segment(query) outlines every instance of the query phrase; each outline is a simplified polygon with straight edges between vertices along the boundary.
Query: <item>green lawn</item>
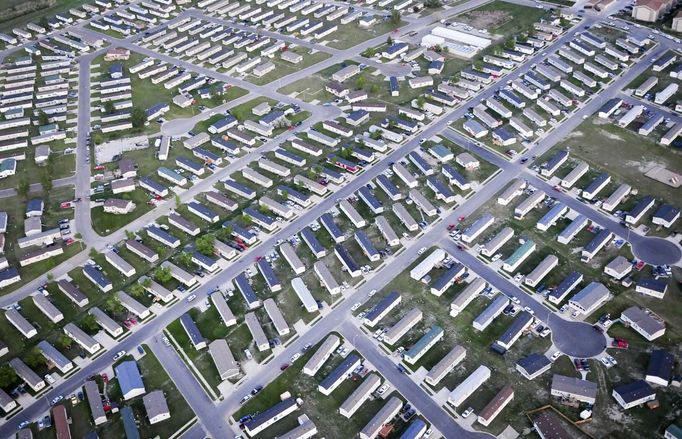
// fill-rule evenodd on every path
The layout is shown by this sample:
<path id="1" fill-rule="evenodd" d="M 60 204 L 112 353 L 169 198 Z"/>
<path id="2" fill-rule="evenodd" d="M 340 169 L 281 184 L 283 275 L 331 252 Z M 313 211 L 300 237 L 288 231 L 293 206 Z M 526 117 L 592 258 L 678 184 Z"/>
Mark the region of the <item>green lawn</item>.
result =
<path id="1" fill-rule="evenodd" d="M 496 35 L 506 38 L 527 30 L 536 22 L 550 13 L 544 10 L 515 4 L 497 0 L 465 13 L 457 16 L 456 21 L 465 23 L 481 29 L 486 29 Z"/>
<path id="2" fill-rule="evenodd" d="M 22 4 L 27 9 L 28 13 L 17 13 L 13 10 L 0 20 L 0 31 L 10 34 L 12 29 L 18 27 L 23 27 L 30 22 L 38 23 L 44 17 L 52 18 L 55 14 L 67 11 L 71 8 L 78 7 L 84 3 L 80 0 L 60 0 L 38 1 L 33 0 L 28 2 L 24 2 L 16 0 L 1 0 L 0 7 L 4 11 Z"/>
<path id="3" fill-rule="evenodd" d="M 246 78 L 251 82 L 257 85 L 264 85 L 276 81 L 279 83 L 279 79 L 325 60 L 331 56 L 329 53 L 319 51 L 311 54 L 309 49 L 303 46 L 298 46 L 288 49 L 303 56 L 303 60 L 297 64 L 293 64 L 276 57 L 269 60 L 276 65 L 276 69 L 260 78 L 250 75 Z"/>

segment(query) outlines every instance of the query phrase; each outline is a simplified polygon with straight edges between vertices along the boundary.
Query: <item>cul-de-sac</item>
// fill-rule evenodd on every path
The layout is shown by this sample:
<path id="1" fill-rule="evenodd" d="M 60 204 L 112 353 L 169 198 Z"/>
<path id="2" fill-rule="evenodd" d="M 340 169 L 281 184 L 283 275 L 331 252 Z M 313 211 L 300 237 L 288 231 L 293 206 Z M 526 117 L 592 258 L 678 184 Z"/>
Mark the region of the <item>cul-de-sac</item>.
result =
<path id="1" fill-rule="evenodd" d="M 429 439 L 682 439 L 682 77 L 682 1 L 671 0 L 0 0 L 0 438 L 33 439 Z"/>

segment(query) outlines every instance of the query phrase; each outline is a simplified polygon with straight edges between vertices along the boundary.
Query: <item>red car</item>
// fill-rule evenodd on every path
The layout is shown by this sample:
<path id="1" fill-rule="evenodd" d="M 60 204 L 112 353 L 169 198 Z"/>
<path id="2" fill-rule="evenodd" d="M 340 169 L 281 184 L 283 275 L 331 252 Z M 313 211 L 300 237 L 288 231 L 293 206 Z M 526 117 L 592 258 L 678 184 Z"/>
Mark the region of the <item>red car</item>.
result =
<path id="1" fill-rule="evenodd" d="M 102 165 L 98 165 L 94 167 L 94 170 L 104 170 L 105 168 L 106 167 Z"/>
<path id="2" fill-rule="evenodd" d="M 449 231 L 452 231 L 456 226 L 455 224 L 450 224 L 447 226 L 447 230 Z"/>
<path id="3" fill-rule="evenodd" d="M 467 217 L 463 216 L 459 216 L 458 219 L 458 221 L 465 221 L 463 220 Z"/>

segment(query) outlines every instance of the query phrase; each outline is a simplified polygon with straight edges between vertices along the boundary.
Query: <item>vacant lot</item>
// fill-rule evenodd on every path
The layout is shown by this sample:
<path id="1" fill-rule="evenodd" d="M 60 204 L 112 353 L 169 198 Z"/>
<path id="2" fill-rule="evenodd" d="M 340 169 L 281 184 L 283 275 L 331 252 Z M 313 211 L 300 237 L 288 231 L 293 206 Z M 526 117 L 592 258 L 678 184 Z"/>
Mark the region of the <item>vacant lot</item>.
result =
<path id="1" fill-rule="evenodd" d="M 476 9 L 455 17 L 454 21 L 466 23 L 478 29 L 485 29 L 492 33 L 505 38 L 526 30 L 536 22 L 548 14 L 545 10 L 499 1 L 494 1 Z"/>

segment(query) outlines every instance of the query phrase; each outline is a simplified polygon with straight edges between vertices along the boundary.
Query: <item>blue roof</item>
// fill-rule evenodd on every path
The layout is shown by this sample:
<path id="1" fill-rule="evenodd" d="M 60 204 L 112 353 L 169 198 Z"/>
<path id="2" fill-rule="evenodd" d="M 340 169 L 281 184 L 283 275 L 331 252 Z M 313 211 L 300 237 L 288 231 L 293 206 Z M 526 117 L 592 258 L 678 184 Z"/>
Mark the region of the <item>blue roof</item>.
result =
<path id="1" fill-rule="evenodd" d="M 271 265 L 264 259 L 262 259 L 257 262 L 258 268 L 265 280 L 269 288 L 271 289 L 281 284 Z"/>
<path id="2" fill-rule="evenodd" d="M 230 152 L 237 152 L 240 148 L 233 142 L 231 142 L 221 137 L 212 137 L 211 140 L 212 145 L 223 150 Z"/>
<path id="3" fill-rule="evenodd" d="M 122 394 L 125 395 L 129 392 L 138 389 L 142 389 L 144 392 L 144 385 L 136 362 L 132 360 L 121 362 L 116 368 L 115 366 L 115 372 Z"/>
<path id="4" fill-rule="evenodd" d="M 125 435 L 126 439 L 140 439 L 140 435 L 137 426 L 134 415 L 133 410 L 130 406 L 125 406 L 120 409 L 121 416 L 123 423 Z"/>
<path id="5" fill-rule="evenodd" d="M 397 52 L 403 49 L 408 46 L 407 43 L 406 43 L 398 42 L 400 43 L 395 43 L 386 49 L 386 53 L 392 54 Z"/>
<path id="6" fill-rule="evenodd" d="M 267 224 L 272 224 L 277 221 L 272 217 L 268 215 L 262 213 L 250 207 L 248 207 L 243 210 L 243 213 L 249 216 L 253 219 Z"/>
<path id="7" fill-rule="evenodd" d="M 254 303 L 258 302 L 259 300 L 256 295 L 244 273 L 241 273 L 234 278 L 235 285 L 239 290 L 249 306 Z"/>
<path id="8" fill-rule="evenodd" d="M 147 232 L 158 237 L 169 244 L 173 244 L 179 242 L 179 238 L 175 237 L 169 233 L 162 229 L 154 225 L 151 225 L 147 228 Z"/>
<path id="9" fill-rule="evenodd" d="M 325 213 L 319 217 L 322 224 L 332 236 L 334 238 L 338 237 L 343 236 L 343 232 L 340 229 L 335 223 L 331 214 Z"/>
<path id="10" fill-rule="evenodd" d="M 146 109 L 145 112 L 146 115 L 149 116 L 163 109 L 168 107 L 168 104 L 164 102 L 160 102 Z"/>
<path id="11" fill-rule="evenodd" d="M 109 67 L 109 72 L 112 76 L 115 73 L 122 73 L 123 71 L 123 67 L 122 65 L 117 63 L 118 64 L 114 64 Z"/>
<path id="12" fill-rule="evenodd" d="M 355 121 L 361 120 L 364 117 L 369 114 L 367 111 L 363 110 L 355 110 L 350 113 L 347 117 L 349 119 Z"/>
<path id="13" fill-rule="evenodd" d="M 194 155 L 207 160 L 216 161 L 222 158 L 218 155 L 212 152 L 201 147 L 197 147 L 192 150 Z"/>
<path id="14" fill-rule="evenodd" d="M 339 244 L 335 245 L 335 250 L 338 255 L 344 262 L 349 272 L 353 272 L 359 270 L 359 266 L 347 250 L 346 248 Z"/>
<path id="15" fill-rule="evenodd" d="M 192 318 L 188 313 L 184 313 L 180 318 L 181 323 L 191 343 L 195 346 L 206 341 L 196 324 Z"/>
<path id="16" fill-rule="evenodd" d="M 379 253 L 374 246 L 370 239 L 367 235 L 363 230 L 356 230 L 354 234 L 357 241 L 361 248 L 369 255 L 376 255 Z"/>
<path id="17" fill-rule="evenodd" d="M 183 156 L 181 156 L 176 158 L 176 162 L 180 163 L 197 171 L 203 168 L 203 165 Z"/>
<path id="18" fill-rule="evenodd" d="M 104 275 L 100 270 L 91 265 L 85 265 L 83 268 L 83 272 L 87 274 L 95 283 L 102 287 L 106 287 L 112 284 Z"/>
<path id="19" fill-rule="evenodd" d="M 225 186 L 228 186 L 238 191 L 248 195 L 249 196 L 255 196 L 256 192 L 256 191 L 247 186 L 237 182 L 233 180 L 225 180 L 223 182 Z"/>
<path id="20" fill-rule="evenodd" d="M 350 373 L 356 362 L 360 360 L 359 356 L 355 354 L 350 354 L 345 359 L 324 378 L 320 384 L 320 386 L 324 388 L 328 388 L 332 386 L 336 381 Z"/>
<path id="21" fill-rule="evenodd" d="M 395 302 L 400 299 L 401 295 L 396 291 L 392 291 L 381 299 L 365 316 L 365 318 L 371 321 L 381 314 L 381 313 Z"/>
<path id="22" fill-rule="evenodd" d="M 421 155 L 413 151 L 408 154 L 409 160 L 419 169 L 424 173 L 434 170 L 432 168 Z"/>
<path id="23" fill-rule="evenodd" d="M 468 184 L 468 180 L 458 171 L 450 165 L 444 164 L 442 167 L 442 173 L 450 179 L 455 181 L 463 185 Z"/>
<path id="24" fill-rule="evenodd" d="M 168 168 L 164 167 L 160 167 L 157 171 L 172 179 L 177 182 L 183 181 L 182 180 L 186 178 L 184 177 L 178 173 Z"/>
<path id="25" fill-rule="evenodd" d="M 426 177 L 433 190 L 438 193 L 444 197 L 449 198 L 454 197 L 454 193 L 449 187 L 435 177 L 435 176 Z"/>
<path id="26" fill-rule="evenodd" d="M 238 122 L 238 121 L 234 116 L 230 115 L 227 116 L 213 123 L 211 126 L 217 129 L 233 124 Z"/>
<path id="27" fill-rule="evenodd" d="M 427 426 L 425 422 L 420 419 L 416 419 L 416 420 L 412 422 L 399 438 L 402 439 L 417 439 L 421 438 Z"/>
<path id="28" fill-rule="evenodd" d="M 389 79 L 391 92 L 392 91 L 399 91 L 399 84 L 397 79 L 395 76 L 391 76 Z"/>
<path id="29" fill-rule="evenodd" d="M 27 213 L 32 212 L 42 212 L 44 204 L 43 205 L 43 200 L 38 198 L 33 198 L 27 202 L 26 211 Z"/>
<path id="30" fill-rule="evenodd" d="M 372 193 L 365 185 L 358 190 L 361 199 L 363 199 L 370 209 L 377 209 L 382 207 L 381 203 Z"/>
<path id="31" fill-rule="evenodd" d="M 216 262 L 215 260 L 197 251 L 194 251 L 192 255 L 193 258 L 199 261 L 204 265 L 208 266 L 212 266 L 217 263 Z"/>
<path id="32" fill-rule="evenodd" d="M 583 278 L 583 274 L 577 271 L 572 271 L 569 275 L 564 278 L 557 287 L 552 290 L 549 295 L 556 298 L 561 298 L 569 293 L 581 282 Z"/>
<path id="33" fill-rule="evenodd" d="M 302 202 L 307 202 L 310 198 L 308 195 L 304 194 L 297 190 L 285 185 L 280 185 L 276 188 L 279 194 L 287 193 L 290 198 L 296 199 Z"/>
<path id="34" fill-rule="evenodd" d="M 396 196 L 400 194 L 400 192 L 397 187 L 385 174 L 381 174 L 377 177 L 377 181 L 384 190 L 391 196 Z"/>
<path id="35" fill-rule="evenodd" d="M 193 201 L 188 204 L 188 206 L 203 216 L 212 220 L 214 218 L 218 217 L 218 214 L 207 207 L 197 202 Z"/>
<path id="36" fill-rule="evenodd" d="M 306 226 L 306 227 L 302 229 L 300 233 L 302 238 L 311 249 L 315 253 L 324 252 L 325 248 L 322 246 L 314 233 L 310 228 Z"/>
<path id="37" fill-rule="evenodd" d="M 282 148 L 276 148 L 275 153 L 283 156 L 302 165 L 306 163 L 306 159 Z"/>
<path id="38" fill-rule="evenodd" d="M 583 251 L 591 252 L 598 248 L 611 238 L 611 232 L 607 229 L 602 229 L 597 234 L 588 244 L 584 246 Z"/>

